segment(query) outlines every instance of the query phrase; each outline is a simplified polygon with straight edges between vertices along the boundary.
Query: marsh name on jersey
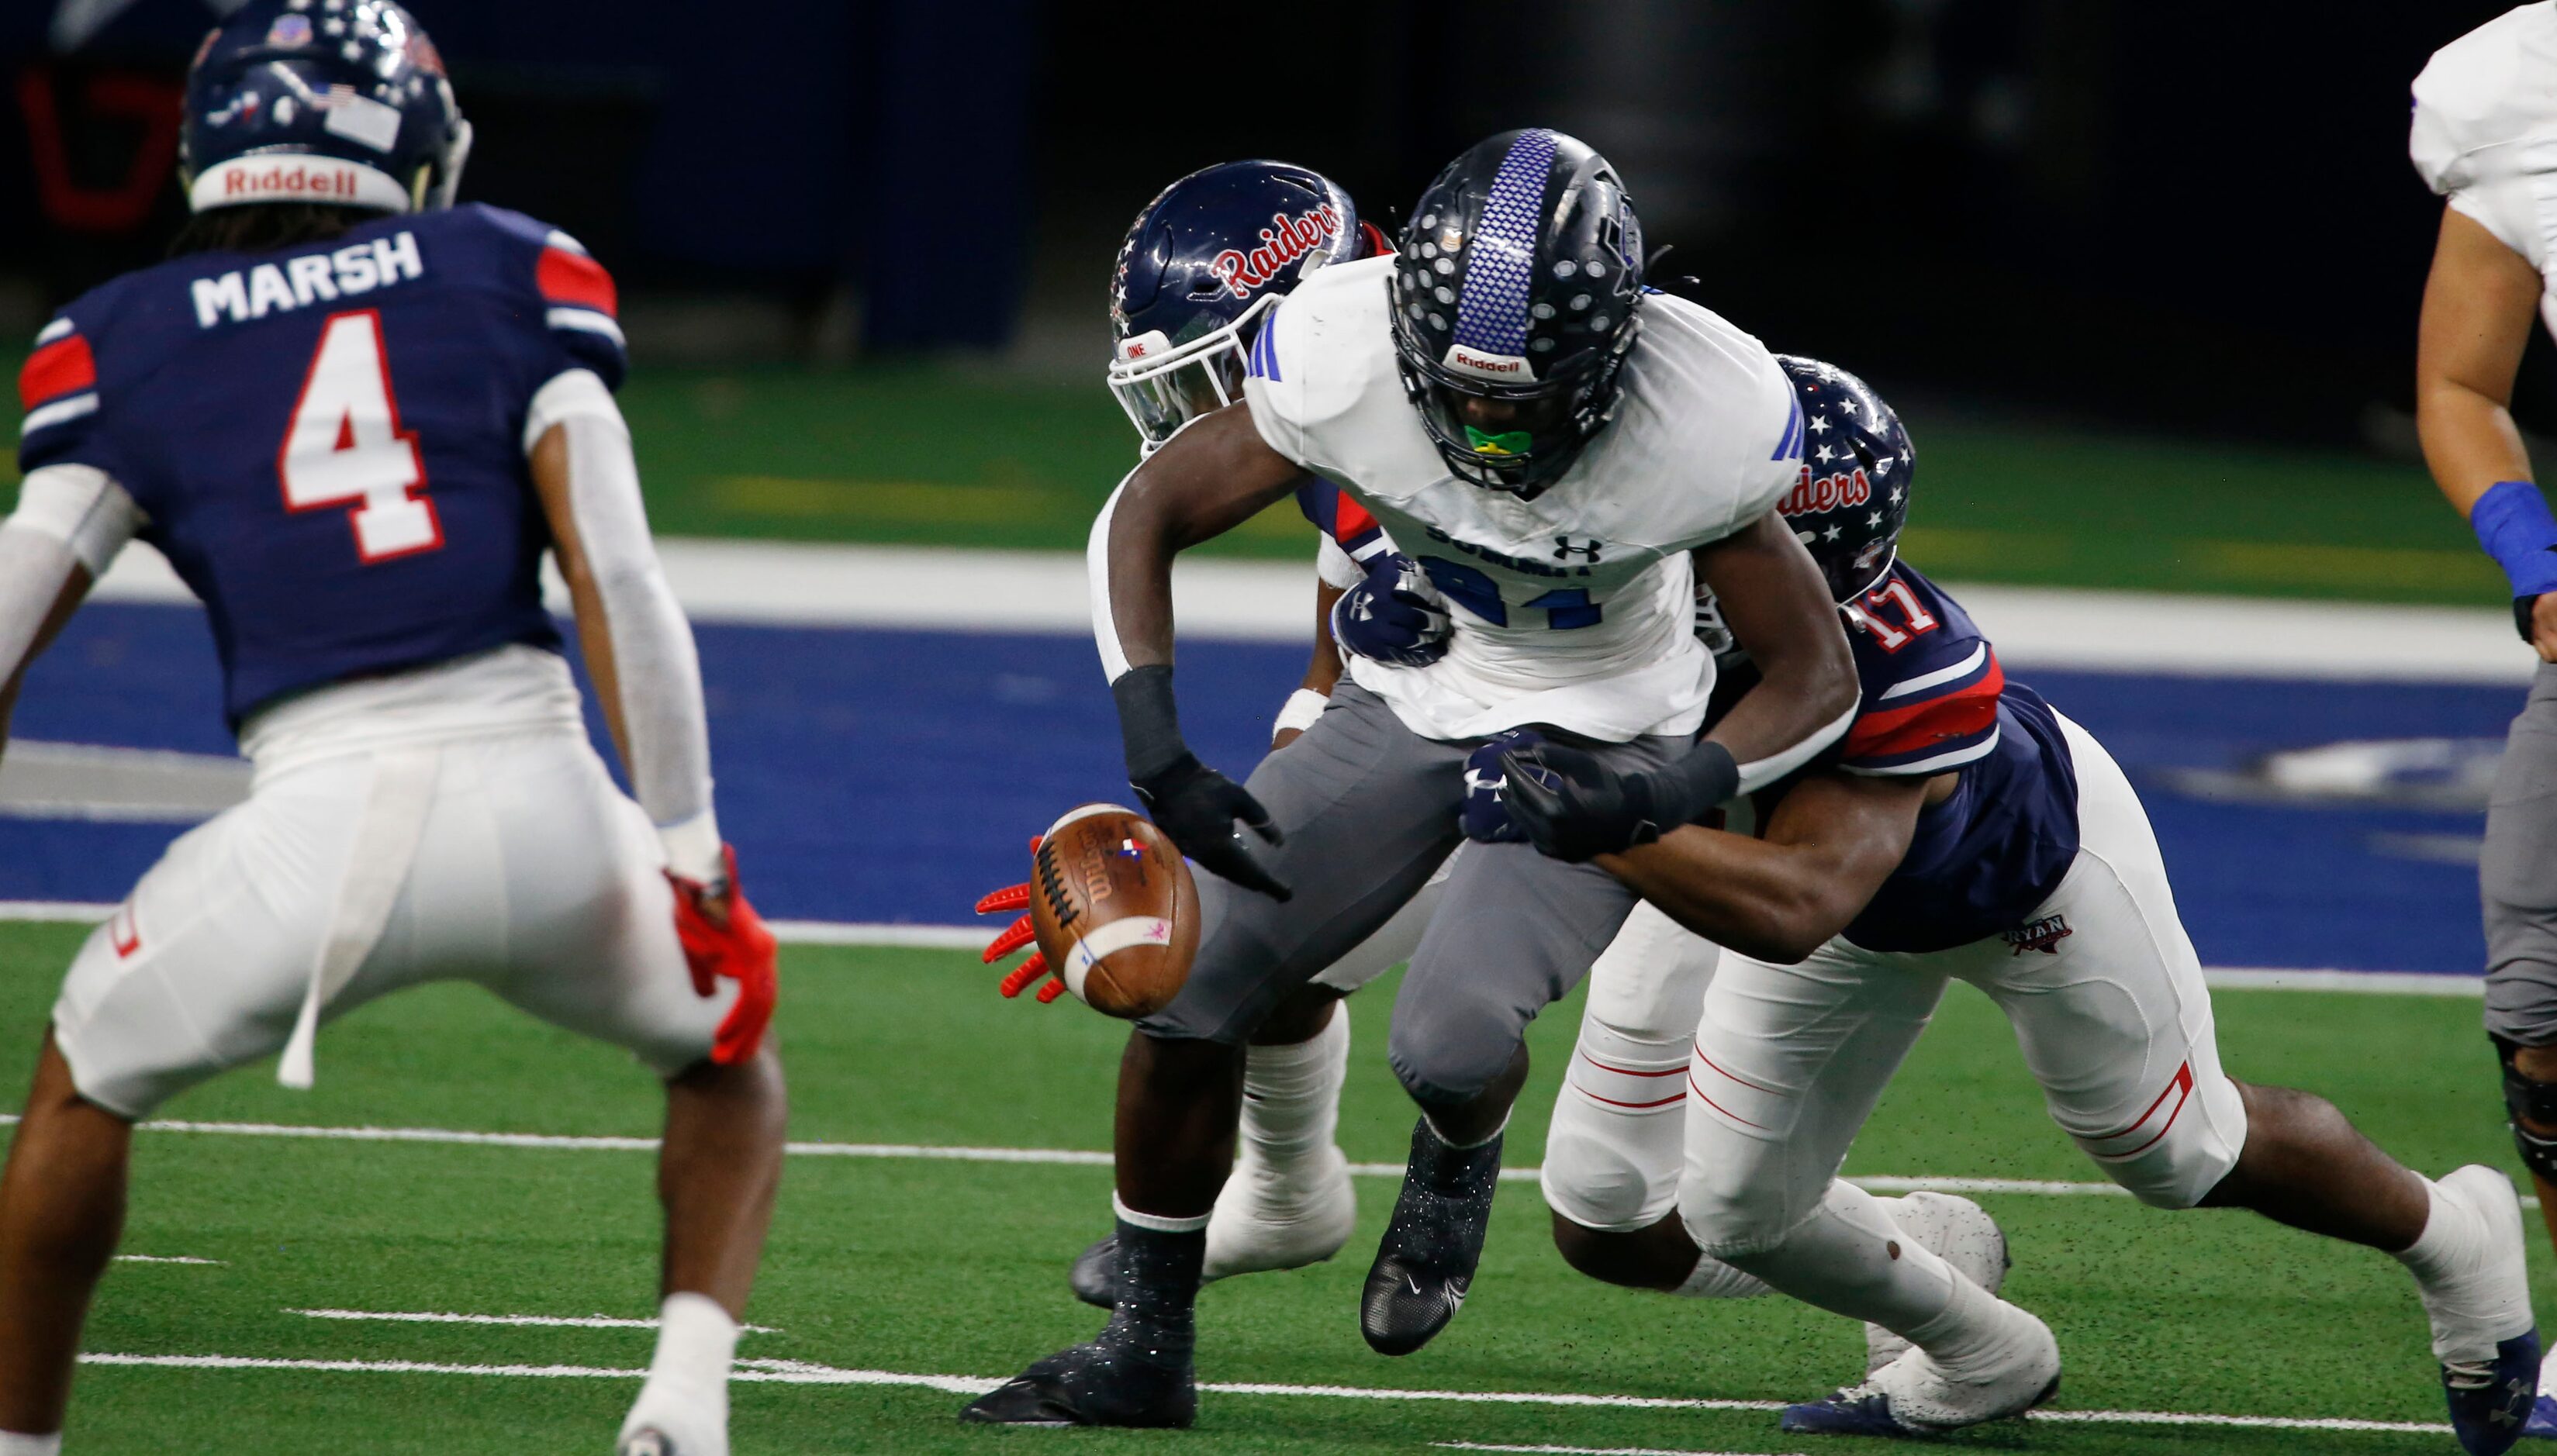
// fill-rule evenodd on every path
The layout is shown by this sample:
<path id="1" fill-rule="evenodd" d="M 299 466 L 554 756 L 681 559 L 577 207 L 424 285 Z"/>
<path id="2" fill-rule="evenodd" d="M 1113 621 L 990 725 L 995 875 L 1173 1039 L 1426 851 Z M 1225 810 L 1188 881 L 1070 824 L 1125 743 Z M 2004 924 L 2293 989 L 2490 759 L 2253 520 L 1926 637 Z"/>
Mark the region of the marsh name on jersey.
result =
<path id="1" fill-rule="evenodd" d="M 83 465 L 109 475 L 143 512 L 142 538 L 159 548 L 206 607 L 225 677 L 225 709 L 234 728 L 262 707 L 316 688 L 521 645 L 555 650 L 559 635 L 540 598 L 538 565 L 550 539 L 524 460 L 531 401 L 545 384 L 578 369 L 617 386 L 625 367 L 611 279 L 574 240 L 524 215 L 476 205 L 367 222 L 319 243 L 262 254 L 197 253 L 116 279 L 69 304 L 42 332 L 22 374 L 21 470 Z"/>
<path id="2" fill-rule="evenodd" d="M 1245 388 L 1256 425 L 1272 448 L 1337 486 L 1422 567 L 1456 609 L 1449 653 L 1426 669 L 1352 660 L 1349 672 L 1420 735 L 1452 741 L 1537 722 L 1607 740 L 1691 731 L 1701 723 L 1712 685 L 1713 663 L 1691 633 L 1693 580 L 1688 551 L 1728 536 L 1765 514 L 1800 476 L 1800 406 L 1786 377 L 1760 342 L 1702 308 L 1665 295 L 1650 296 L 1616 414 L 1557 482 L 1532 500 L 1470 484 L 1450 473 L 1408 401 L 1397 366 L 1388 311 L 1391 257 L 1329 266 L 1305 281 L 1277 308 L 1254 341 Z"/>

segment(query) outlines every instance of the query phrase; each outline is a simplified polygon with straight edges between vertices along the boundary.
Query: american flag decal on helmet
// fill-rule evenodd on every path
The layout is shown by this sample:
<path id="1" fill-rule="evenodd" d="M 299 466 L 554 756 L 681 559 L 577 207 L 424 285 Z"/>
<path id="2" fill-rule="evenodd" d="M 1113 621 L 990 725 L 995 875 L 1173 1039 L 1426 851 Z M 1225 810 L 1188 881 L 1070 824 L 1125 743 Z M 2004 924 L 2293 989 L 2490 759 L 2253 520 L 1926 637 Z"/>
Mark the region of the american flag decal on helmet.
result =
<path id="1" fill-rule="evenodd" d="M 1499 167 L 1475 236 L 1466 242 L 1467 256 L 1453 343 L 1476 351 L 1516 357 L 1527 353 L 1529 290 L 1539 234 L 1546 220 L 1545 192 L 1556 153 L 1555 133 L 1539 127 L 1521 132 Z"/>

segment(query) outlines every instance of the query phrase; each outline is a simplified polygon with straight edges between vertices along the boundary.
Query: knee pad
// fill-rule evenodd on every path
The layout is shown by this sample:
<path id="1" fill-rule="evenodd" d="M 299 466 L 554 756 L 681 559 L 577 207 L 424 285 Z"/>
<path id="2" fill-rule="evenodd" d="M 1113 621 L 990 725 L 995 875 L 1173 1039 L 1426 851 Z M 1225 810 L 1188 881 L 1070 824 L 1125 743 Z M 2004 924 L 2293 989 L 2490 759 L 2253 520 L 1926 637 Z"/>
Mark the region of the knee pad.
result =
<path id="1" fill-rule="evenodd" d="M 1604 1232 L 1632 1231 L 1657 1222 L 1675 1207 L 1682 1158 L 1688 1042 L 1682 1034 L 1670 1039 L 1631 1034 L 1592 1015 L 1585 1018 L 1549 1126 L 1543 1184 L 1548 1206 L 1577 1224 Z"/>
<path id="2" fill-rule="evenodd" d="M 2131 1122 L 2099 1131 L 2084 1131 L 2056 1105 L 2050 1109 L 2055 1120 L 2113 1182 L 2149 1207 L 2174 1210 L 2195 1208 L 2237 1164 L 2245 1139 L 2245 1110 L 2242 1095 L 2212 1058 L 2197 1056 L 2188 1059 L 2152 1103 Z"/>
<path id="3" fill-rule="evenodd" d="M 1787 1216 L 1782 1191 L 1766 1186 L 1726 1186 L 1719 1180 L 1700 1178 L 1691 1171 L 1681 1181 L 1677 1208 L 1691 1239 L 1708 1257 L 1723 1260 L 1745 1257 L 1781 1246 L 1795 1225 Z"/>
<path id="4" fill-rule="evenodd" d="M 2503 1073 L 2503 1092 L 2515 1144 L 2523 1163 L 2538 1177 L 2557 1182 L 2557 1133 L 2537 1133 L 2524 1125 L 2524 1121 L 2557 1127 L 2557 1082 L 2539 1082 L 2520 1073 L 2515 1064 L 2520 1045 L 2499 1037 L 2494 1039 Z"/>

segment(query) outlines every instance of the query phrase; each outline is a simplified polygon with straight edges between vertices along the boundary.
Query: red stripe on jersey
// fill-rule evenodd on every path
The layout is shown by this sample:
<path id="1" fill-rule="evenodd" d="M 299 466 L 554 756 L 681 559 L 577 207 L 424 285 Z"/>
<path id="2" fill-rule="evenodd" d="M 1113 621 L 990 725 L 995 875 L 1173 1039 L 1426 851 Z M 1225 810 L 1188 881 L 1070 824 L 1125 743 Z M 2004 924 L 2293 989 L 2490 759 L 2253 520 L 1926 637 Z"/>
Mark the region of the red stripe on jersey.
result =
<path id="1" fill-rule="evenodd" d="M 96 380 L 93 356 L 85 338 L 75 332 L 38 349 L 24 363 L 20 379 L 22 408 L 31 410 L 46 401 L 70 393 L 94 388 Z"/>
<path id="2" fill-rule="evenodd" d="M 608 272 L 591 257 L 555 247 L 544 247 L 537 268 L 537 285 L 544 298 L 552 304 L 588 308 L 617 318 L 617 290 Z"/>
<path id="3" fill-rule="evenodd" d="M 1335 513 L 1334 538 L 1337 543 L 1348 543 L 1379 528 L 1372 514 L 1345 493 L 1337 495 Z"/>
<path id="4" fill-rule="evenodd" d="M 1851 726 L 1843 751 L 1847 758 L 1895 755 L 1920 750 L 1933 744 L 1985 731 L 1995 723 L 1999 697 L 2004 686 L 2002 669 L 1992 654 L 1982 677 L 1942 697 L 1906 707 L 1861 715 Z"/>

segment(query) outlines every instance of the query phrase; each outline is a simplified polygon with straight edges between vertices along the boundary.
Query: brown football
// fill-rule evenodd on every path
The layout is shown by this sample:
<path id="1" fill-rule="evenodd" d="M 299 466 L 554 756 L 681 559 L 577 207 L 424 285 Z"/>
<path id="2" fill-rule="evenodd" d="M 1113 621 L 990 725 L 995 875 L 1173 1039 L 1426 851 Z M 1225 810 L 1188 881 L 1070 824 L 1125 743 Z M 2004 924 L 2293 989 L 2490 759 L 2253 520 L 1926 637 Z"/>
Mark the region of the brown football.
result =
<path id="1" fill-rule="evenodd" d="M 1033 857 L 1030 909 L 1038 947 L 1074 995 L 1106 1014 L 1134 1020 L 1153 1013 L 1172 1001 L 1187 978 L 1198 941 L 1196 886 L 1180 854 L 1150 821 L 1123 807 L 1096 803 L 1075 807 L 1048 829 Z"/>

